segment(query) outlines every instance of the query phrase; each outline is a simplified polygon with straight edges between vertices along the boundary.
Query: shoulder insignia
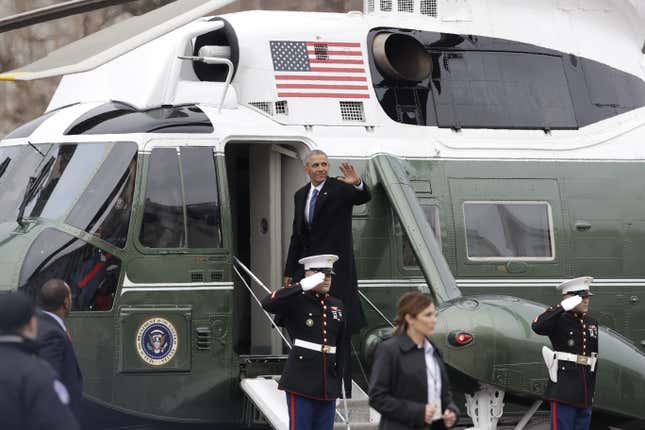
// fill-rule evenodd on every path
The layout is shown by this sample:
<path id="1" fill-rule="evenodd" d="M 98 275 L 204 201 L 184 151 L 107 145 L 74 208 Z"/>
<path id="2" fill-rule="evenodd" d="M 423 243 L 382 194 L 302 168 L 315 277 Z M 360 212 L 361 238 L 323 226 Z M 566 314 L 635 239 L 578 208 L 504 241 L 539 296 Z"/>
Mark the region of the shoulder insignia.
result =
<path id="1" fill-rule="evenodd" d="M 68 391 L 64 385 L 60 381 L 56 379 L 53 383 L 53 387 L 54 391 L 57 395 L 60 400 L 64 405 L 68 405 L 70 401 L 70 397 Z"/>

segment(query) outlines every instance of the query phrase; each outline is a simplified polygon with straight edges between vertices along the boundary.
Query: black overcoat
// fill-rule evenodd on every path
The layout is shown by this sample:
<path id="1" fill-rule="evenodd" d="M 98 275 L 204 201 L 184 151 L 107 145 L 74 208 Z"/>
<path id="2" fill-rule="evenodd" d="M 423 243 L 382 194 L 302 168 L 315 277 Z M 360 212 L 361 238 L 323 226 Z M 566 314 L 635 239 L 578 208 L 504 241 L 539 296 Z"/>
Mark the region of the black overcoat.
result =
<path id="1" fill-rule="evenodd" d="M 548 336 L 554 350 L 580 355 L 590 356 L 598 351 L 598 322 L 586 314 L 581 314 L 571 311 L 565 311 L 560 305 L 550 308 L 536 318 L 532 325 L 533 331 L 538 334 Z M 543 396 L 547 399 L 565 403 L 578 408 L 588 408 L 592 406 L 598 365 L 592 373 L 590 366 L 567 361 L 558 361 L 557 384 L 549 380 Z"/>
<path id="2" fill-rule="evenodd" d="M 370 405 L 381 414 L 379 429 L 384 430 L 400 430 L 429 427 L 425 422 L 425 407 L 428 401 L 427 373 L 426 369 L 425 350 L 418 347 L 406 333 L 395 335 L 384 341 L 377 347 L 374 364 L 371 373 L 369 388 Z M 442 357 L 435 345 L 431 343 L 434 349 L 434 357 L 440 369 L 442 386 L 441 390 L 442 412 L 448 409 L 453 411 L 459 418 L 459 410 L 453 400 L 448 377 Z"/>
<path id="3" fill-rule="evenodd" d="M 334 265 L 334 276 L 330 292 L 332 296 L 339 298 L 344 304 L 347 312 L 348 326 L 351 332 L 355 332 L 367 324 L 358 294 L 357 275 L 353 252 L 352 221 L 352 206 L 367 203 L 371 198 L 370 191 L 364 181 L 362 190 L 334 178 L 328 177 L 318 197 L 311 227 L 307 223 L 304 216 L 306 201 L 311 185 L 307 184 L 294 194 L 294 217 L 290 244 L 284 272 L 284 276 L 289 276 L 297 280 L 302 277 L 302 267 L 297 261 L 303 257 L 321 254 L 335 254 L 340 258 Z"/>
<path id="4" fill-rule="evenodd" d="M 74 430 L 79 428 L 78 424 L 68 407 L 62 403 L 61 398 L 66 396 L 61 391 L 60 384 L 51 366 L 36 355 L 37 349 L 35 342 L 16 336 L 1 335 L 0 340 L 0 395 L 0 427 L 4 430 Z"/>
<path id="5" fill-rule="evenodd" d="M 346 342 L 342 341 L 346 333 L 345 326 L 345 315 L 342 301 L 328 294 L 319 294 L 312 291 L 304 292 L 299 284 L 290 284 L 261 299 L 262 307 L 269 312 L 280 316 L 291 338 L 293 347 L 290 352 L 279 383 L 279 389 L 317 400 L 332 400 L 341 396 L 341 377 L 344 365 L 343 361 Z M 295 338 L 321 345 L 337 347 L 335 355 L 294 346 Z"/>
<path id="6" fill-rule="evenodd" d="M 59 323 L 51 316 L 43 312 L 38 312 L 38 333 L 37 338 L 40 345 L 39 351 L 39 355 L 53 367 L 61 381 L 67 389 L 70 396 L 70 408 L 80 422 L 80 404 L 82 396 L 82 376 L 73 345 L 67 333 Z"/>

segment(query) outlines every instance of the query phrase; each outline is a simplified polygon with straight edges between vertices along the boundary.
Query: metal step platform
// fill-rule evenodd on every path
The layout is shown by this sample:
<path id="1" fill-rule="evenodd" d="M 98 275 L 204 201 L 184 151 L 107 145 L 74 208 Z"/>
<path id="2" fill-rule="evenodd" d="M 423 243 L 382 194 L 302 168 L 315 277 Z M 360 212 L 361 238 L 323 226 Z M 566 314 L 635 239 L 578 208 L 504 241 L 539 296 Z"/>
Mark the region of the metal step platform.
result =
<path id="1" fill-rule="evenodd" d="M 246 420 L 248 425 L 269 424 L 274 430 L 289 430 L 289 420 L 285 392 L 278 389 L 279 375 L 267 375 L 241 379 L 240 385 L 249 402 L 245 412 Z M 353 381 L 353 398 L 347 400 L 347 405 L 349 420 L 349 428 L 356 430 L 377 430 L 380 417 L 378 413 L 369 407 L 367 394 Z M 345 409 L 342 398 L 337 400 L 337 411 L 334 429 L 339 430 L 347 429 L 344 414 Z"/>

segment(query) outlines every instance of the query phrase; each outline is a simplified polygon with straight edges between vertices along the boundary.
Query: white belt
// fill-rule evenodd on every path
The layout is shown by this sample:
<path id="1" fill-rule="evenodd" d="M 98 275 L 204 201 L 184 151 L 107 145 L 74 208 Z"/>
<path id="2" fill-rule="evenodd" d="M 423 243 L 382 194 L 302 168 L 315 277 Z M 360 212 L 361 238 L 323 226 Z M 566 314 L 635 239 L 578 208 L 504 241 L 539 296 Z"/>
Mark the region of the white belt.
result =
<path id="1" fill-rule="evenodd" d="M 323 345 L 299 339 L 295 339 L 294 345 L 302 348 L 319 352 L 322 352 L 330 354 L 336 354 L 336 346 Z"/>
<path id="2" fill-rule="evenodd" d="M 595 370 L 595 366 L 597 361 L 597 354 L 593 353 L 593 355 L 591 356 L 578 355 L 570 353 L 558 351 L 554 351 L 555 357 L 559 360 L 573 362 L 582 365 L 586 365 L 590 366 L 592 371 Z"/>

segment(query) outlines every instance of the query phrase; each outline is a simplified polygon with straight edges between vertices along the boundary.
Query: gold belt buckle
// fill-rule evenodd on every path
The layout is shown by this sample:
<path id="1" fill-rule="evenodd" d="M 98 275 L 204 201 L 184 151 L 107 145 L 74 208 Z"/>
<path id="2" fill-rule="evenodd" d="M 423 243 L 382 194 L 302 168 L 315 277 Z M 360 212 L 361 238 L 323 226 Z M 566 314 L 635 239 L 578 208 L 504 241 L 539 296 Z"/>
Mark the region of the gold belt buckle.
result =
<path id="1" fill-rule="evenodd" d="M 328 345 L 323 345 L 321 349 L 322 352 L 325 353 L 329 353 L 330 351 L 330 346 Z"/>
<path id="2" fill-rule="evenodd" d="M 583 365 L 587 365 L 588 363 L 588 357 L 580 355 L 577 355 L 577 361 L 576 359 L 577 364 Z"/>

